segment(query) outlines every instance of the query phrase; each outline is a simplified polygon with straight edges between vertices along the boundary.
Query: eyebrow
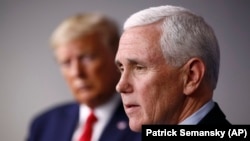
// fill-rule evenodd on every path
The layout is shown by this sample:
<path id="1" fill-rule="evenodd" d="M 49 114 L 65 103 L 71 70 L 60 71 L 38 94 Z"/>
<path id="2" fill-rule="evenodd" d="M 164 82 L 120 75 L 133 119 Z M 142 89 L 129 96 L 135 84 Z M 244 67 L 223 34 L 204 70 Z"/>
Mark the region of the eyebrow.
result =
<path id="1" fill-rule="evenodd" d="M 121 66 L 122 64 L 119 60 L 115 60 L 116 67 L 117 66 Z"/>
<path id="2" fill-rule="evenodd" d="M 127 63 L 132 65 L 139 64 L 146 64 L 141 61 L 137 59 L 125 59 L 129 62 Z M 122 66 L 122 64 L 119 60 L 115 60 L 115 64 L 118 66 Z"/>

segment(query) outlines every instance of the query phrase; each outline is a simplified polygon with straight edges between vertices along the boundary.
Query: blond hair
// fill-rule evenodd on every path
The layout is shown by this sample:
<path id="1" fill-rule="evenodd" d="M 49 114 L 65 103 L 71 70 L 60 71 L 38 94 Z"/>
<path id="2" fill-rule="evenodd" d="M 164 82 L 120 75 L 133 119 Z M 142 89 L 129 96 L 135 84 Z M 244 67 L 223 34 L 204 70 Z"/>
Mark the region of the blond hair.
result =
<path id="1" fill-rule="evenodd" d="M 56 49 L 59 45 L 59 44 L 63 43 L 77 39 L 81 37 L 87 36 L 94 33 L 98 33 L 102 38 L 101 40 L 103 40 L 107 46 L 109 46 L 116 51 L 118 47 L 119 37 L 119 31 L 117 26 L 115 22 L 104 15 L 99 13 L 79 13 L 68 18 L 61 23 L 55 30 L 52 34 L 51 39 L 51 46 Z"/>

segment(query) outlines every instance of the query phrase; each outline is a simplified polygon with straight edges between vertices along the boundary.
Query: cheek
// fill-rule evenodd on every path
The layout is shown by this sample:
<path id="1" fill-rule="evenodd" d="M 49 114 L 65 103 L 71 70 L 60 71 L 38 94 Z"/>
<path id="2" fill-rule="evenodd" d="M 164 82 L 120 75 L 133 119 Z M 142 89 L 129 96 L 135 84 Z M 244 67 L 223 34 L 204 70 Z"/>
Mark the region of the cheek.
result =
<path id="1" fill-rule="evenodd" d="M 94 73 L 103 79 L 106 79 L 103 81 L 108 81 L 112 80 L 112 78 L 115 74 L 113 73 L 118 72 L 115 70 L 117 70 L 116 66 L 114 62 L 115 61 L 111 59 L 113 58 L 107 57 L 108 58 L 103 58 L 97 62 L 94 69 L 92 70 L 96 72 Z"/>
<path id="2" fill-rule="evenodd" d="M 96 62 L 92 65 L 93 66 L 89 68 L 87 74 L 88 72 L 88 78 L 92 83 L 92 85 L 95 85 L 96 89 L 102 89 L 102 91 L 105 91 L 105 89 L 109 89 L 110 84 L 113 80 L 113 79 L 111 75 L 113 74 L 110 70 L 114 68 L 115 69 L 113 66 L 111 66 L 109 62 L 105 62 L 105 61 L 100 60 Z"/>
<path id="3" fill-rule="evenodd" d="M 156 88 L 158 87 L 146 87 L 144 93 L 143 92 L 140 96 L 140 103 L 142 108 L 140 117 L 142 125 L 143 124 L 154 124 L 163 123 L 164 117 L 164 112 L 166 111 L 165 107 L 164 107 L 167 101 L 166 99 L 162 99 L 165 97 L 161 96 L 165 93 L 161 93 L 161 91 Z"/>
<path id="4" fill-rule="evenodd" d="M 155 74 L 150 77 L 144 77 L 139 81 L 137 81 L 141 83 L 135 83 L 137 88 L 135 92 L 136 93 L 138 94 L 141 106 L 142 106 L 142 111 L 144 118 L 145 122 L 154 123 L 163 122 L 165 115 L 164 113 L 167 113 L 168 109 L 172 104 L 175 100 L 176 96 L 175 96 L 178 92 L 177 88 L 177 84 L 174 83 L 178 80 L 176 80 L 163 75 L 159 75 Z"/>
<path id="5" fill-rule="evenodd" d="M 107 60 L 107 57 L 106 59 L 104 58 L 99 58 L 94 62 L 92 64 L 90 68 L 89 66 L 89 73 L 92 73 L 96 75 L 102 75 L 106 74 L 106 75 L 110 75 L 111 74 L 107 74 L 107 72 L 108 68 L 109 70 L 110 64 Z"/>
<path id="6" fill-rule="evenodd" d="M 74 96 L 74 97 L 78 97 L 80 95 L 77 94 L 77 90 L 74 85 L 74 78 L 72 77 L 71 76 L 68 72 L 69 71 L 61 70 L 62 75 L 67 85 Z"/>
<path id="7" fill-rule="evenodd" d="M 101 61 L 97 61 L 93 63 L 92 64 L 92 65 L 87 68 L 86 71 L 87 75 L 86 73 L 88 79 L 90 79 L 92 81 L 96 81 L 97 84 L 103 76 L 104 75 L 103 72 L 104 69 L 103 68 Z"/>
<path id="8" fill-rule="evenodd" d="M 137 81 L 141 83 L 137 83 L 137 88 L 135 91 L 135 93 L 137 93 L 139 98 L 138 98 L 140 103 L 142 107 L 142 112 L 145 120 L 148 120 L 145 122 L 152 122 L 156 116 L 156 111 L 158 106 L 157 105 L 160 99 L 159 95 L 160 95 L 159 85 L 157 84 L 160 82 L 154 81 L 152 78 L 151 80 L 139 81 Z M 146 83 L 143 83 L 144 82 Z"/>
<path id="9" fill-rule="evenodd" d="M 70 76 L 69 71 L 61 69 L 61 73 L 64 79 L 71 88 L 73 84 L 72 85 L 73 81 L 73 78 Z"/>

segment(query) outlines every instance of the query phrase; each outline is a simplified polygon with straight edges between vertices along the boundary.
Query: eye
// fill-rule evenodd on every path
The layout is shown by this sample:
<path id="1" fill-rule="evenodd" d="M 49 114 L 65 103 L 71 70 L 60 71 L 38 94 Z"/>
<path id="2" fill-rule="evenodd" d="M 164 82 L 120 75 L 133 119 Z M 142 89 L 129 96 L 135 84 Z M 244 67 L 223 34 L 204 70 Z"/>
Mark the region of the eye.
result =
<path id="1" fill-rule="evenodd" d="M 135 64 L 135 69 L 138 71 L 144 70 L 146 68 L 144 66 L 137 64 L 136 66 Z"/>
<path id="2" fill-rule="evenodd" d="M 117 70 L 122 73 L 124 71 L 124 67 L 119 61 L 115 61 L 116 67 L 117 65 Z"/>
<path id="3" fill-rule="evenodd" d="M 119 66 L 118 69 L 121 73 L 124 71 L 124 67 L 123 66 Z"/>
<path id="4" fill-rule="evenodd" d="M 89 63 L 95 59 L 95 56 L 92 54 L 88 54 L 84 55 L 80 57 L 81 61 L 81 62 L 85 64 L 86 62 L 86 64 Z"/>
<path id="5" fill-rule="evenodd" d="M 59 65 L 66 68 L 70 66 L 71 64 L 71 60 L 69 59 L 61 61 L 60 62 L 59 64 L 61 64 Z"/>

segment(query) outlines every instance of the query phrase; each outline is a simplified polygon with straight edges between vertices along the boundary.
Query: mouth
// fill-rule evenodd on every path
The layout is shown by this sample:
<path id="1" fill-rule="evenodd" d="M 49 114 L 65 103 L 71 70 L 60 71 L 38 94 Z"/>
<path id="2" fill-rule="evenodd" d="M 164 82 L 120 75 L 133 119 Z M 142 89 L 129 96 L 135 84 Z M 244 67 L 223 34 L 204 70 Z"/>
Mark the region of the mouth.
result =
<path id="1" fill-rule="evenodd" d="M 84 81 L 80 80 L 75 80 L 73 84 L 74 87 L 79 90 L 85 90 L 90 89 L 90 84 Z"/>
<path id="2" fill-rule="evenodd" d="M 137 112 L 138 111 L 140 106 L 135 104 L 126 104 L 124 105 L 126 113 L 129 115 Z"/>
<path id="3" fill-rule="evenodd" d="M 91 90 L 91 87 L 89 86 L 81 86 L 76 88 L 78 92 L 87 92 Z"/>

